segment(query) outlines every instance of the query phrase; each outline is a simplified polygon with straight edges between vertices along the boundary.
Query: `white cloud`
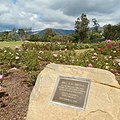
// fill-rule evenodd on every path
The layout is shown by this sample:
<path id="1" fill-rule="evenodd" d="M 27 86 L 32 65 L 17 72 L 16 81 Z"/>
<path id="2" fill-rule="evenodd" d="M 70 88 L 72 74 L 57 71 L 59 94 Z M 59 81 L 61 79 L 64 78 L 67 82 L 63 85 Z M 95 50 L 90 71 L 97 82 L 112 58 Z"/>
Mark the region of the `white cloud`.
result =
<path id="1" fill-rule="evenodd" d="M 18 27 L 31 27 L 34 29 L 43 29 L 49 27 L 55 28 L 74 29 L 74 22 L 78 16 L 79 17 L 82 12 L 85 12 L 88 16 L 90 19 L 95 18 L 97 18 L 100 25 L 102 25 L 110 23 L 114 24 L 119 22 L 120 10 L 119 11 L 120 3 L 119 5 L 120 1 L 118 0 L 109 0 L 105 1 L 101 0 L 102 1 L 90 0 L 71 0 L 67 1 L 63 0 L 17 0 L 16 4 L 14 4 L 9 0 L 0 0 L 1 4 L 0 5 L 0 26 L 1 24 L 6 25 L 12 25 Z"/>

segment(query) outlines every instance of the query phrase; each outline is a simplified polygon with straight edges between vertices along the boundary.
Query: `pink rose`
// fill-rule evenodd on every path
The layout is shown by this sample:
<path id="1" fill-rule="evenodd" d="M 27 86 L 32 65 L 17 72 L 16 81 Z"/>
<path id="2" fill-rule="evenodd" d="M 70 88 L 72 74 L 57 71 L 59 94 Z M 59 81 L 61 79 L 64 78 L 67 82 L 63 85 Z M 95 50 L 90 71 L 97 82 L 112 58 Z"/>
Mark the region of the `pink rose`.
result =
<path id="1" fill-rule="evenodd" d="M 120 59 L 118 59 L 114 60 L 118 63 L 120 63 Z"/>
<path id="2" fill-rule="evenodd" d="M 88 67 L 92 67 L 94 66 L 90 63 L 89 62 Z"/>
<path id="3" fill-rule="evenodd" d="M 2 75 L 0 75 L 0 80 L 3 80 L 4 76 Z"/>
<path id="4" fill-rule="evenodd" d="M 17 46 L 14 47 L 17 49 L 19 49 L 19 47 Z"/>
<path id="5" fill-rule="evenodd" d="M 2 91 L 2 86 L 0 86 L 0 91 Z"/>

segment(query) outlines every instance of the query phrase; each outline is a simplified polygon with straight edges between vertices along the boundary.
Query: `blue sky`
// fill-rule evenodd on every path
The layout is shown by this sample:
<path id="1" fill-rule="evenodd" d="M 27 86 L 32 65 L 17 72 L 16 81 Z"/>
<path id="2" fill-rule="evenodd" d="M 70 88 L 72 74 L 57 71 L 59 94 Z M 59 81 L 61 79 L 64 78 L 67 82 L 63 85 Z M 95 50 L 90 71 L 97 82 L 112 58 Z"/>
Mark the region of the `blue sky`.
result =
<path id="1" fill-rule="evenodd" d="M 0 30 L 7 30 L 12 29 L 12 26 L 18 28 L 32 27 L 33 30 L 39 30 L 47 28 L 51 28 L 68 29 L 74 29 L 74 23 L 77 17 L 81 17 L 79 16 L 83 13 L 86 13 L 88 18 L 91 20 L 92 18 L 96 18 L 101 26 L 105 25 L 106 24 L 116 24 L 120 22 L 120 0 L 73 0 L 63 0 L 0 0 Z M 91 21 L 91 25 L 92 27 L 92 23 Z"/>
<path id="2" fill-rule="evenodd" d="M 10 0 L 15 4 L 17 0 Z"/>

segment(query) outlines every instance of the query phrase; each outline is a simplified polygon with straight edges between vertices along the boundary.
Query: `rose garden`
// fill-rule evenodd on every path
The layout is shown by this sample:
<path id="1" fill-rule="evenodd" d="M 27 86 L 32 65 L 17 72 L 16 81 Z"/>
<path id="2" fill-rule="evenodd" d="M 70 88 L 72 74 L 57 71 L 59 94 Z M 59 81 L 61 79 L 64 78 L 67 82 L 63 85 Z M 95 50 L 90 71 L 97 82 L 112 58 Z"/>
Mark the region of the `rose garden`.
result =
<path id="1" fill-rule="evenodd" d="M 7 72 L 10 68 L 14 68 L 21 69 L 25 72 L 26 72 L 28 76 L 28 80 L 25 80 L 29 83 L 27 84 L 32 84 L 34 85 L 36 78 L 39 72 L 49 63 L 54 63 L 71 65 L 75 65 L 88 67 L 92 67 L 104 69 L 108 70 L 112 72 L 117 75 L 119 74 L 120 70 L 120 42 L 106 41 L 103 42 L 94 44 L 84 44 L 68 43 L 64 44 L 58 43 L 40 43 L 42 44 L 36 43 L 23 43 L 21 47 L 16 46 L 15 49 L 11 49 L 10 47 L 6 47 L 2 49 L 0 49 L 0 72 L 1 76 L 7 76 L 8 73 Z M 84 50 L 82 53 L 79 51 Z"/>

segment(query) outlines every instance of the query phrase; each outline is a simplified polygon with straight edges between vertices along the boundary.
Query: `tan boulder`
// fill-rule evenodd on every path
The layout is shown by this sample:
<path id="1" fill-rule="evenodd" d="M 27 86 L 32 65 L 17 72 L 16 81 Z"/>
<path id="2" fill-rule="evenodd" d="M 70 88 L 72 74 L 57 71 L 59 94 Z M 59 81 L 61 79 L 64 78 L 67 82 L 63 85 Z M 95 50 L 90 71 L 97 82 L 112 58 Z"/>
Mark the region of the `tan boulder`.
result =
<path id="1" fill-rule="evenodd" d="M 65 65 L 51 64 L 50 64 L 46 66 L 46 67 L 39 75 L 30 97 L 30 101 L 27 116 L 27 120 L 120 120 L 120 86 L 116 80 L 114 75 L 110 72 L 108 71 L 95 68 L 88 68 L 77 66 Z M 58 76 L 63 76 L 85 78 L 90 79 L 91 81 L 90 89 L 87 102 L 85 111 L 71 108 L 60 105 L 52 104 L 51 101 L 51 97 L 53 93 L 56 83 Z"/>

